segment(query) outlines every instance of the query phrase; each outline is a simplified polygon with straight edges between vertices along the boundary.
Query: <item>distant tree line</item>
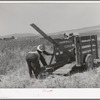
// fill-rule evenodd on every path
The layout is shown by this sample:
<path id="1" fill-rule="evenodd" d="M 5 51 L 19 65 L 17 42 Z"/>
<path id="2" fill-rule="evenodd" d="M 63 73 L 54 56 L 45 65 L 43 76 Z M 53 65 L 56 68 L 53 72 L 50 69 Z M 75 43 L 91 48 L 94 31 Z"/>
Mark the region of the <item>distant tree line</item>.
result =
<path id="1" fill-rule="evenodd" d="M 0 40 L 12 40 L 16 38 L 13 36 L 12 37 L 8 37 L 7 39 L 7 37 L 3 38 L 0 38 Z"/>

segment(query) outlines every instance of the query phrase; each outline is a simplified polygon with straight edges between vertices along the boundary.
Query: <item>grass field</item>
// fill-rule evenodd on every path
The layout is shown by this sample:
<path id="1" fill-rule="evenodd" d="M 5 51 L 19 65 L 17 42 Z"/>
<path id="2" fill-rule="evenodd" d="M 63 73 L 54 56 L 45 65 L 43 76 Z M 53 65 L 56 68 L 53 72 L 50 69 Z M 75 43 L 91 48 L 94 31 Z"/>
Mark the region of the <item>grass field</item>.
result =
<path id="1" fill-rule="evenodd" d="M 32 50 L 36 50 L 36 46 L 40 44 L 40 43 L 44 43 L 45 44 L 49 47 L 52 45 L 46 40 L 38 38 L 30 37 L 32 38 L 26 38 L 14 40 L 4 41 L 5 40 L 0 40 L 0 88 L 99 88 L 100 86 L 100 69 L 99 67 L 95 68 L 92 70 L 88 71 L 78 72 L 68 76 L 58 75 L 51 75 L 45 79 L 43 80 L 38 80 L 34 78 L 32 79 L 29 77 L 27 63 L 26 65 L 25 57 L 28 51 Z M 47 61 L 49 64 L 50 57 L 49 58 L 48 56 Z M 52 50 L 51 48 L 48 49 Z M 99 54 L 100 56 L 100 51 Z"/>

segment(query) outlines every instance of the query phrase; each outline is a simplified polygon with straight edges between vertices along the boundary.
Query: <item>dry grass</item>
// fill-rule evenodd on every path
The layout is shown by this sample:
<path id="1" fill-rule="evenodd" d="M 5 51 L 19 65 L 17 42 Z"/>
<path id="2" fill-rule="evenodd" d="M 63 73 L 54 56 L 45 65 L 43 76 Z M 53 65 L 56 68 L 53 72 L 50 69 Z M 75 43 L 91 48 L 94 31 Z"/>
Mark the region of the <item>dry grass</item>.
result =
<path id="1" fill-rule="evenodd" d="M 77 73 L 70 76 L 52 75 L 43 80 L 38 80 L 34 78 L 32 79 L 30 79 L 28 72 L 28 68 L 25 60 L 25 56 L 27 52 L 31 49 L 35 50 L 37 45 L 41 43 L 44 43 L 50 45 L 50 43 L 42 39 L 38 39 L 36 40 L 32 38 L 32 39 L 15 40 L 7 41 L 1 41 L 0 44 L 0 78 L 0 88 L 99 88 L 100 86 L 100 69 L 99 67 L 92 70 L 83 72 L 81 73 Z M 48 63 L 49 63 L 50 57 L 47 58 Z"/>
<path id="2" fill-rule="evenodd" d="M 99 88 L 100 86 L 100 71 L 99 73 L 100 68 L 99 68 L 92 70 L 88 72 L 78 73 L 71 76 L 65 77 L 66 76 L 52 75 L 47 78 L 48 79 L 43 80 L 39 80 L 37 81 L 31 86 L 29 87 L 32 87 L 36 88 L 34 87 L 41 88 Z"/>

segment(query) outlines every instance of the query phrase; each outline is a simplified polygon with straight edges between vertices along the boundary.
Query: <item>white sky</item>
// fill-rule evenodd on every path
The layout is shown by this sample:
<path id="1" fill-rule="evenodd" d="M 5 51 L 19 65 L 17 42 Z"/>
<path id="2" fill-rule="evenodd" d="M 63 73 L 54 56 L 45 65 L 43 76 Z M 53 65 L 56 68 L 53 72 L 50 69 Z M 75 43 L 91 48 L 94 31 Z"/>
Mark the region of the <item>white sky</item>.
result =
<path id="1" fill-rule="evenodd" d="M 100 3 L 81 3 L 75 4 L 77 3 L 61 3 L 57 4 L 53 3 L 21 3 L 15 3 L 11 4 L 5 3 L 7 4 L 0 3 L 0 35 L 7 35 L 17 33 L 34 33 L 39 34 L 29 25 L 33 23 L 34 23 L 41 28 L 44 32 L 48 33 L 52 33 L 61 31 L 73 29 L 85 27 L 91 26 L 100 25 Z"/>

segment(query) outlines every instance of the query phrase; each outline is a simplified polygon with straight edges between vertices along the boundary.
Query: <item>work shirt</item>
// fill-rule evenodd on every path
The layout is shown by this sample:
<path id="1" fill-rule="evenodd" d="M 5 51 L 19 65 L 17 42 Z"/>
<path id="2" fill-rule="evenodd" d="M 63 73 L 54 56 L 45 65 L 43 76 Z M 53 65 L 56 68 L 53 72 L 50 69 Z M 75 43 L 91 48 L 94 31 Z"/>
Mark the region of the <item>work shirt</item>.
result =
<path id="1" fill-rule="evenodd" d="M 35 60 L 39 61 L 40 57 L 39 53 L 36 51 L 32 52 L 34 51 L 30 51 L 30 53 L 29 51 L 26 57 L 27 60 L 34 61 Z"/>

